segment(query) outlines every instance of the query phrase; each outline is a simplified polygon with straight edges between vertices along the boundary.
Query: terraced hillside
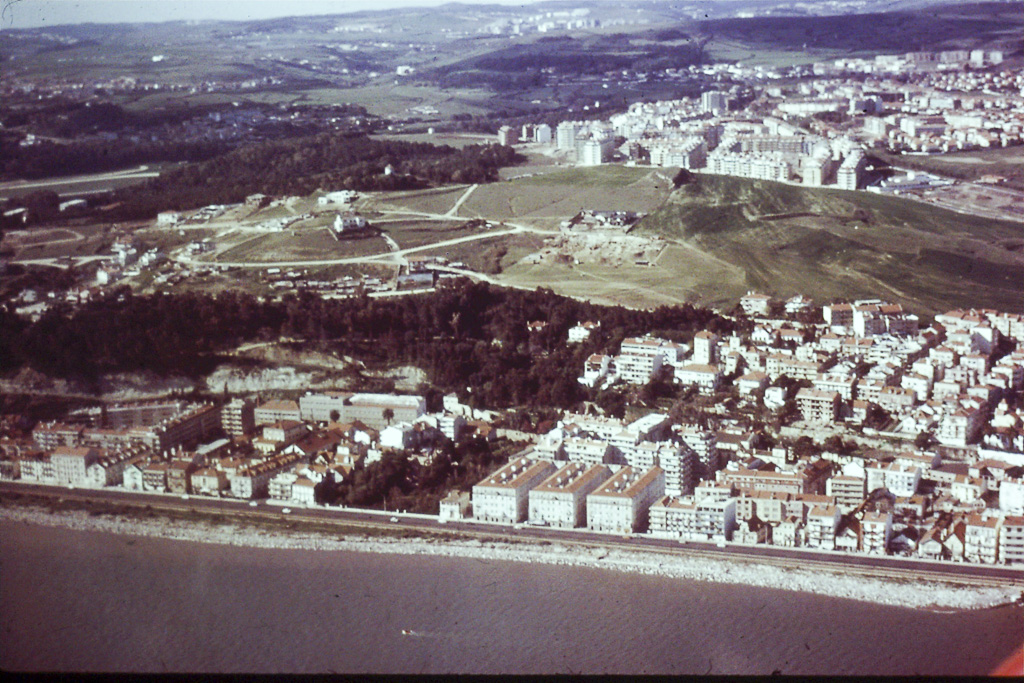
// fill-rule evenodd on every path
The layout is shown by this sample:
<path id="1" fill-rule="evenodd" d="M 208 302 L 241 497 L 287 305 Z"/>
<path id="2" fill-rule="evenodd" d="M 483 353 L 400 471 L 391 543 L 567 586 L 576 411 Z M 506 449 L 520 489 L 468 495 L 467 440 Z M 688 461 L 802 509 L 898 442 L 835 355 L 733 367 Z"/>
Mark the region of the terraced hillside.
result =
<path id="1" fill-rule="evenodd" d="M 910 200 L 857 192 L 803 188 L 772 182 L 702 174 L 673 194 L 663 207 L 644 220 L 638 230 L 677 241 L 695 255 L 694 267 L 710 258 L 731 264 L 743 272 L 743 286 L 787 297 L 801 292 L 821 301 L 841 298 L 884 297 L 904 304 L 921 313 L 935 313 L 956 306 L 984 306 L 1014 311 L 1024 310 L 1024 225 L 958 214 Z M 740 296 L 736 281 L 714 282 L 685 273 L 687 281 L 700 281 L 695 293 L 707 301 L 723 301 Z"/>

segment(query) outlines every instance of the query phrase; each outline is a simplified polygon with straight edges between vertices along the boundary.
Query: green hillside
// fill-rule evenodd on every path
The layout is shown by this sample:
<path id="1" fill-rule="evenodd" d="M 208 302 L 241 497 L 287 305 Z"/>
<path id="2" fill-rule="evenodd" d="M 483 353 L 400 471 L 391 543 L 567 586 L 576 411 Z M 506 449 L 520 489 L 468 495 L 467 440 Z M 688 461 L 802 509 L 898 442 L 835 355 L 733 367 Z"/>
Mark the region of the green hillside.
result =
<path id="1" fill-rule="evenodd" d="M 866 193 L 798 187 L 773 182 L 701 174 L 673 194 L 663 208 L 647 217 L 638 230 L 675 240 L 742 269 L 747 287 L 783 296 L 802 293 L 822 302 L 832 299 L 878 296 L 904 304 L 921 313 L 940 312 L 956 306 L 984 306 L 1013 311 L 1024 311 L 1024 225 L 963 215 L 914 201 Z"/>

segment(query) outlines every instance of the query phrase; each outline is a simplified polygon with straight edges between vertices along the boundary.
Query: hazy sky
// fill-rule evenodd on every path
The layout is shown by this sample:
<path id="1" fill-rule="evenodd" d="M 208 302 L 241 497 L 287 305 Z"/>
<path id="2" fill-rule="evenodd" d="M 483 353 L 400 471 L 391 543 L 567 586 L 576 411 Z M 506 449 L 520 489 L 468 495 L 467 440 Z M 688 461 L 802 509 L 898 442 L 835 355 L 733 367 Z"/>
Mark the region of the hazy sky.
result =
<path id="1" fill-rule="evenodd" d="M 0 28 L 21 28 L 89 22 L 112 23 L 204 19 L 250 20 L 284 16 L 334 14 L 371 9 L 385 9 L 416 6 L 421 7 L 445 4 L 452 0 L 1 0 Z M 527 5 L 537 0 L 468 0 L 463 4 L 486 4 Z"/>

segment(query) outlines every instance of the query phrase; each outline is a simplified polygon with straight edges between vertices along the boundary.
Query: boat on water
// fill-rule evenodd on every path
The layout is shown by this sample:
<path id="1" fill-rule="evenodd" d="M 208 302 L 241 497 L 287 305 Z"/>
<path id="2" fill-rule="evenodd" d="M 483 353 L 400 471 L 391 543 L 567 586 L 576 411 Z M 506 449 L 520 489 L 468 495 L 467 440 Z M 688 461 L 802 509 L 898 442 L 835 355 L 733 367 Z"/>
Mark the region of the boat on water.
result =
<path id="1" fill-rule="evenodd" d="M 412 635 L 413 633 L 414 632 L 408 629 L 402 629 L 401 631 L 402 635 Z"/>

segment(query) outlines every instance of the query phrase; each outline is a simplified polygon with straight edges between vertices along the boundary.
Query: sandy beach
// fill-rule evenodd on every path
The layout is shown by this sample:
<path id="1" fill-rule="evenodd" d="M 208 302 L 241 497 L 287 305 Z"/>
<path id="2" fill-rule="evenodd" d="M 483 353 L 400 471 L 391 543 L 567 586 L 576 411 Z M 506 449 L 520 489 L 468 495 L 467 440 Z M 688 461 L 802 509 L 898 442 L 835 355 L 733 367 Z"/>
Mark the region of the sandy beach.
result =
<path id="1" fill-rule="evenodd" d="M 186 523 L 160 519 L 140 520 L 114 516 L 92 516 L 82 511 L 52 512 L 34 507 L 0 508 L 0 519 L 39 525 L 134 536 L 155 537 L 191 542 L 251 547 L 412 555 L 429 555 L 595 568 L 689 580 L 745 585 L 813 593 L 879 604 L 920 609 L 947 610 L 985 609 L 1012 602 L 1021 596 L 1021 589 L 984 587 L 975 588 L 909 578 L 899 583 L 862 577 L 780 567 L 765 563 L 739 563 L 618 549 L 587 549 L 555 543 L 549 545 L 455 540 L 367 538 L 298 531 L 285 532 L 229 523 L 196 522 Z"/>

